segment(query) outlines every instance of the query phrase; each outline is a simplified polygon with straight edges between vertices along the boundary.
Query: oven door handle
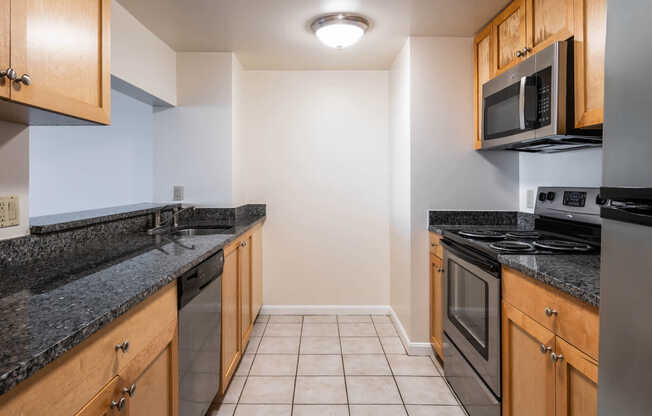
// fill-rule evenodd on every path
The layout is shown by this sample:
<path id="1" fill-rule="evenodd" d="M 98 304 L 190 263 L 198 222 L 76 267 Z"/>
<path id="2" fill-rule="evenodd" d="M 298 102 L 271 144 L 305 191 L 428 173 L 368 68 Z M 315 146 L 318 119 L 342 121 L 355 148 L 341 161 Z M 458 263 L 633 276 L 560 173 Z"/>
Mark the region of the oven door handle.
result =
<path id="1" fill-rule="evenodd" d="M 462 259 L 481 268 L 491 274 L 497 277 L 500 271 L 500 264 L 489 260 L 482 257 L 478 254 L 470 250 L 452 242 L 444 240 L 440 241 L 444 247 L 452 252 Z"/>

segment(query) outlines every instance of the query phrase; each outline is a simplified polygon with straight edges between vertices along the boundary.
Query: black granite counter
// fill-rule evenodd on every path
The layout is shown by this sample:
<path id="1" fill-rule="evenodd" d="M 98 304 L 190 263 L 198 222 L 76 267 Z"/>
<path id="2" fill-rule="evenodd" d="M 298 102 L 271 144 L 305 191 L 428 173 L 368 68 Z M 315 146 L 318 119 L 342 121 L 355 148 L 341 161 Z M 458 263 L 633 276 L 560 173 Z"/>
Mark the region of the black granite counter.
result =
<path id="1" fill-rule="evenodd" d="M 78 248 L 61 251 L 61 255 L 30 261 L 7 262 L 1 266 L 0 290 L 0 395 L 6 392 L 169 283 L 216 252 L 265 219 L 264 209 L 260 215 L 238 216 L 228 223 L 234 226 L 230 234 L 186 237 L 173 239 L 163 236 L 149 236 L 141 231 L 84 241 Z M 16 250 L 17 242 L 8 242 L 7 246 Z"/>
<path id="2" fill-rule="evenodd" d="M 498 260 L 501 264 L 510 267 L 546 284 L 562 291 L 592 306 L 599 307 L 600 299 L 600 255 L 519 255 L 511 254 L 509 255 L 498 255 Z M 430 222 L 428 230 L 443 235 L 444 230 L 483 229 L 517 230 L 524 231 L 533 229 L 534 223 L 531 214 L 488 211 L 460 211 L 459 215 L 455 215 L 456 211 L 430 211 Z M 449 220 L 450 224 L 442 223 Z"/>
<path id="3" fill-rule="evenodd" d="M 163 208 L 170 208 L 181 205 L 179 204 L 140 203 L 136 204 L 83 211 L 34 217 L 30 217 L 30 232 L 33 234 L 39 234 L 55 232 L 97 224 L 112 221 L 131 218 L 154 212 Z"/>

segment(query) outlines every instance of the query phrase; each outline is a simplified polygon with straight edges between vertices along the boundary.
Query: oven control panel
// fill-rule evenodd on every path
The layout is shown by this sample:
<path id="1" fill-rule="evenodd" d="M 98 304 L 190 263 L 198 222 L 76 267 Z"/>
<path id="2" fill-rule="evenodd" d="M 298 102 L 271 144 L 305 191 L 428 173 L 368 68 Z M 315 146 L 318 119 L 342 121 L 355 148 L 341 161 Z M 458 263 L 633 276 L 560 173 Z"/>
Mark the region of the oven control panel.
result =
<path id="1" fill-rule="evenodd" d="M 538 190 L 538 196 L 535 209 L 535 215 L 573 221 L 600 224 L 600 208 L 608 202 L 599 196 L 599 188 L 557 187 L 540 187 Z"/>

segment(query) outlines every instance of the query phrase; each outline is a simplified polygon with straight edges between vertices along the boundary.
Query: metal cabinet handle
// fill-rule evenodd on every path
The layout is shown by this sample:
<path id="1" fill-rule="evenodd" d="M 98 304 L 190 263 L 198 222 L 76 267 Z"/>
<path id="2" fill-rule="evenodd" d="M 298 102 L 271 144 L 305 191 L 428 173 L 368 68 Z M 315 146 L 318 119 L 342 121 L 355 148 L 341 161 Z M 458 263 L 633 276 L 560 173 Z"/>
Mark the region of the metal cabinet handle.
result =
<path id="1" fill-rule="evenodd" d="M 558 311 L 548 307 L 546 308 L 545 309 L 545 314 L 549 317 L 553 315 L 558 315 Z"/>
<path id="2" fill-rule="evenodd" d="M 31 85 L 31 77 L 27 74 L 23 74 L 22 76 L 18 77 L 17 73 L 13 68 L 9 68 L 7 71 L 6 75 L 10 80 L 19 83 L 23 82 L 22 83 L 27 86 Z"/>
<path id="3" fill-rule="evenodd" d="M 130 345 L 128 340 L 125 340 L 124 342 L 120 344 L 116 344 L 115 349 L 116 351 L 121 350 L 122 350 L 123 353 L 126 353 L 129 349 L 129 347 Z"/>
<path id="4" fill-rule="evenodd" d="M 0 70 L 0 79 L 3 79 L 8 76 L 9 71 L 13 69 L 9 68 L 6 70 Z"/>
<path id="5" fill-rule="evenodd" d="M 136 389 L 136 385 L 134 384 L 132 384 L 128 389 L 127 387 L 123 388 L 123 395 L 129 395 L 129 397 L 133 397 L 135 394 Z"/>
<path id="6" fill-rule="evenodd" d="M 515 53 L 516 58 L 517 57 L 519 57 L 523 56 L 523 54 L 521 50 L 517 50 Z"/>
<path id="7" fill-rule="evenodd" d="M 126 400 L 123 396 L 119 401 L 111 401 L 110 408 L 112 409 L 116 408 L 120 413 L 123 410 L 126 405 Z"/>
<path id="8" fill-rule="evenodd" d="M 546 354 L 548 352 L 552 350 L 552 348 L 543 344 L 541 344 L 540 347 L 540 351 L 542 354 Z"/>
<path id="9" fill-rule="evenodd" d="M 241 247 L 245 247 L 247 246 L 247 242 L 246 241 L 242 241 L 240 245 Z"/>
<path id="10" fill-rule="evenodd" d="M 431 246 L 433 247 L 437 247 L 439 245 L 434 242 L 431 242 Z"/>
<path id="11" fill-rule="evenodd" d="M 439 273 L 443 273 L 444 269 L 442 268 L 438 268 L 437 271 Z"/>
<path id="12" fill-rule="evenodd" d="M 523 56 L 530 52 L 531 50 L 530 48 L 526 46 L 527 47 L 522 47 L 524 48 L 520 51 L 522 52 Z"/>
<path id="13" fill-rule="evenodd" d="M 564 358 L 562 354 L 555 354 L 553 351 L 550 355 L 551 359 L 553 362 L 557 362 L 563 360 L 563 358 Z"/>

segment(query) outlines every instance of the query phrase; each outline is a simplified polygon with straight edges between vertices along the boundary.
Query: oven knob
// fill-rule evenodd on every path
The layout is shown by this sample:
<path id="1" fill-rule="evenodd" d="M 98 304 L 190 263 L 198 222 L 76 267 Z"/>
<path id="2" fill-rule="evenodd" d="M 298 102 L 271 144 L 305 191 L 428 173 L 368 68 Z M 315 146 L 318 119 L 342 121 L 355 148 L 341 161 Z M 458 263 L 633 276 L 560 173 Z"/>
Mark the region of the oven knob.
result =
<path id="1" fill-rule="evenodd" d="M 547 195 L 547 200 L 552 201 L 555 199 L 555 192 L 548 192 Z"/>
<path id="2" fill-rule="evenodd" d="M 597 194 L 595 202 L 598 205 L 602 205 L 606 204 L 607 200 L 607 199 L 602 198 L 599 194 L 598 196 Z"/>
<path id="3" fill-rule="evenodd" d="M 546 201 L 547 197 L 546 193 L 542 192 L 539 195 L 539 201 L 544 202 Z"/>

